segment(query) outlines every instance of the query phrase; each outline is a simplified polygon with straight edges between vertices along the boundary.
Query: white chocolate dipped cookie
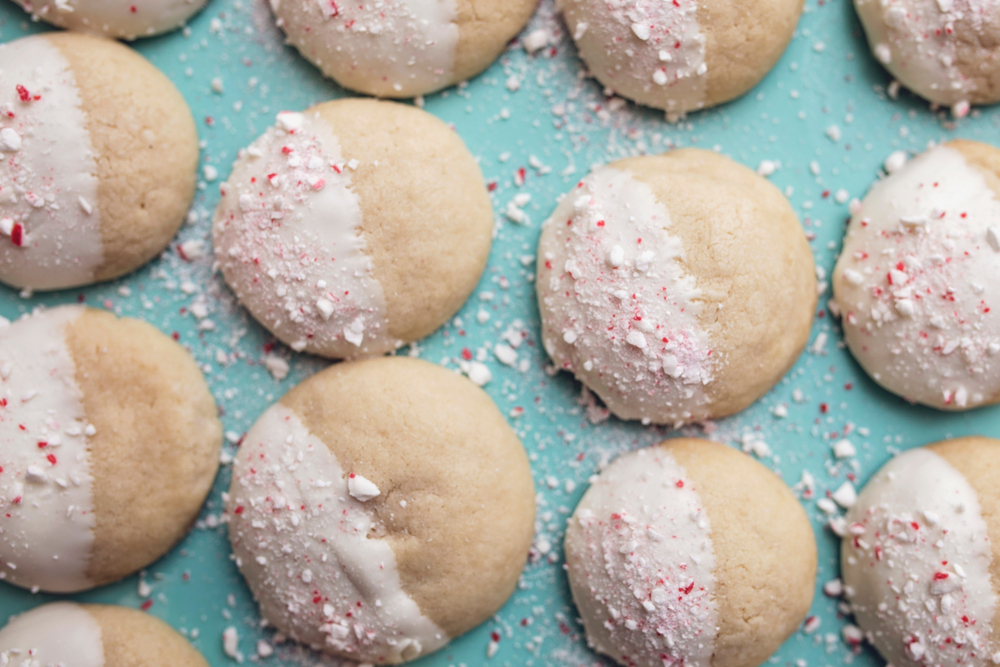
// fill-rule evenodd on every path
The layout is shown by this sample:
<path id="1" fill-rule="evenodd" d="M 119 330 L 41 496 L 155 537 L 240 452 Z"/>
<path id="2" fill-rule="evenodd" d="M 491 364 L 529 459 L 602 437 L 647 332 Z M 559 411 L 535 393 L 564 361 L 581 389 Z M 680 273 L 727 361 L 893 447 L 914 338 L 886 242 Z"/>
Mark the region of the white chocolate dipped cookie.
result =
<path id="1" fill-rule="evenodd" d="M 239 155 L 228 181 L 221 186 L 222 197 L 213 224 L 214 251 L 224 276 L 240 301 L 261 324 L 294 349 L 333 358 L 350 358 L 382 354 L 432 333 L 461 307 L 479 280 L 490 250 L 493 221 L 492 209 L 480 169 L 458 135 L 429 113 L 401 104 L 363 99 L 347 99 L 321 104 L 302 113 L 281 112 L 272 128 Z"/>
<path id="2" fill-rule="evenodd" d="M 430 93 L 465 80 L 488 68 L 531 17 L 538 0 L 383 0 L 379 2 L 349 2 L 342 0 L 270 0 L 277 22 L 304 57 L 343 87 L 366 94 L 389 98 L 407 98 Z"/>
<path id="3" fill-rule="evenodd" d="M 751 458 L 731 448 L 707 440 L 679 438 L 621 456 L 599 474 L 578 505 L 566 528 L 565 551 L 570 587 L 592 648 L 629 667 L 685 665 L 692 667 L 755 667 L 764 662 L 801 623 L 812 601 L 817 558 L 811 527 L 803 509 L 782 480 Z"/>
<path id="4" fill-rule="evenodd" d="M 71 602 L 55 602 L 40 606 L 14 617 L 0 631 L 0 663 L 28 667 L 39 665 L 63 665 L 67 667 L 209 667 L 204 657 L 183 637 L 164 622 L 144 612 L 124 607 L 104 605 L 82 605 Z"/>
<path id="5" fill-rule="evenodd" d="M 764 3 L 750 3 L 732 0 L 556 0 L 580 54 L 595 78 L 609 90 L 644 105 L 665 110 L 670 118 L 717 105 L 738 97 L 754 86 L 773 68 L 791 39 L 803 6 L 802 0 L 774 0 Z"/>
<path id="6" fill-rule="evenodd" d="M 962 410 L 998 402 L 1000 395 L 1000 284 L 995 277 L 1000 274 L 1000 151 L 984 143 L 956 140 L 929 150 L 872 186 L 847 228 L 843 249 L 833 274 L 834 304 L 842 319 L 846 342 L 857 361 L 878 384 L 907 400 L 946 410 Z"/>
<path id="7" fill-rule="evenodd" d="M 595 170 L 564 197 L 543 228 L 539 245 L 537 288 L 544 346 L 557 368 L 569 371 L 599 396 L 618 418 L 668 424 L 722 417 L 744 409 L 771 388 L 792 365 L 806 344 L 817 298 L 814 263 L 806 238 L 789 203 L 774 186 L 748 169 L 712 152 L 688 149 L 656 156 L 625 159 Z"/>
<path id="8" fill-rule="evenodd" d="M 945 441 L 900 453 L 883 466 L 865 486 L 847 517 L 850 528 L 842 543 L 841 564 L 845 592 L 860 627 L 885 659 L 894 666 L 986 667 L 1000 660 L 1000 617 L 997 613 L 997 593 L 1000 582 L 1000 493 L 995 482 L 1000 474 L 1000 440 L 975 436 Z"/>
<path id="9" fill-rule="evenodd" d="M 0 329 L 0 560 L 4 580 L 23 587 L 54 592 L 74 592 L 109 583 L 130 574 L 159 558 L 184 536 L 193 523 L 210 488 L 217 469 L 222 436 L 214 402 L 196 363 L 180 345 L 148 324 L 80 306 L 64 306 L 30 314 Z"/>
<path id="10" fill-rule="evenodd" d="M 267 621 L 283 633 L 317 649 L 365 663 L 401 663 L 430 653 L 493 615 L 513 592 L 533 538 L 534 488 L 526 452 L 488 395 L 463 377 L 424 361 L 399 357 L 336 364 L 299 385 L 266 412 L 248 432 L 236 458 L 227 509 L 230 536 L 237 561 Z"/>
<path id="11" fill-rule="evenodd" d="M 171 31 L 181 26 L 204 6 L 207 0 L 14 0 L 36 19 L 41 19 L 53 25 L 71 30 L 127 40 L 156 35 Z"/>
<path id="12" fill-rule="evenodd" d="M 1000 100 L 1000 6 L 991 0 L 855 0 L 855 6 L 876 59 L 903 85 L 931 102 L 951 106 L 957 116 L 967 115 L 970 104 L 992 104 Z"/>
<path id="13" fill-rule="evenodd" d="M 172 83 L 139 54 L 115 41 L 70 33 L 49 33 L 0 44 L 0 76 L 5 84 L 0 92 L 0 282 L 17 287 L 47 290 L 83 286 L 125 275 L 148 262 L 166 247 L 183 221 L 194 193 L 199 144 L 190 110 Z"/>

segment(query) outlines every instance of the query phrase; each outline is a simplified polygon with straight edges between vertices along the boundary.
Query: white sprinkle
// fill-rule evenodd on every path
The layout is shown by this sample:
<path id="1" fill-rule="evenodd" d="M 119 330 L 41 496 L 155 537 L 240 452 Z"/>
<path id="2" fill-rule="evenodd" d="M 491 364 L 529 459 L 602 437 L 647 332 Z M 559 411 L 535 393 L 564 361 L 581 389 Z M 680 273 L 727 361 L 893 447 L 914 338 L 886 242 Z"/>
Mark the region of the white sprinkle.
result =
<path id="1" fill-rule="evenodd" d="M 46 472 L 40 467 L 36 465 L 29 465 L 26 470 L 25 479 L 30 482 L 37 483 L 42 483 L 46 482 L 48 478 Z"/>
<path id="2" fill-rule="evenodd" d="M 996 252 L 1000 252 L 1000 229 L 994 226 L 987 227 L 986 235 L 987 241 L 991 248 Z"/>
<path id="3" fill-rule="evenodd" d="M 828 498 L 824 497 L 817 500 L 816 503 L 819 510 L 827 514 L 833 514 L 837 512 L 837 508 L 835 503 Z"/>
<path id="4" fill-rule="evenodd" d="M 375 484 L 366 478 L 356 473 L 350 473 L 348 481 L 348 489 L 351 496 L 361 502 L 366 502 L 380 495 L 380 490 Z"/>
<path id="5" fill-rule="evenodd" d="M 833 444 L 832 448 L 835 458 L 840 459 L 855 457 L 857 453 L 855 446 L 847 439 L 843 439 Z"/>
<path id="6" fill-rule="evenodd" d="M 608 264 L 613 267 L 620 267 L 624 261 L 624 251 L 622 247 L 618 245 L 614 245 L 608 253 L 607 260 Z"/>
<path id="7" fill-rule="evenodd" d="M 839 597 L 843 594 L 844 587 L 840 579 L 838 577 L 827 582 L 823 586 L 823 590 L 826 595 L 834 598 Z"/>
<path id="8" fill-rule="evenodd" d="M 529 33 L 521 38 L 521 45 L 528 53 L 533 54 L 548 45 L 549 41 L 549 35 L 547 30 L 543 28 L 539 28 Z"/>
<path id="9" fill-rule="evenodd" d="M 825 134 L 831 141 L 836 142 L 840 141 L 842 134 L 840 128 L 836 125 L 831 125 L 826 129 Z"/>
<path id="10" fill-rule="evenodd" d="M 220 77 L 216 77 L 211 80 L 210 84 L 212 91 L 217 94 L 222 94 L 224 90 L 223 82 Z"/>
<path id="11" fill-rule="evenodd" d="M 517 362 L 518 354 L 513 348 L 505 344 L 496 344 L 493 351 L 497 359 L 503 364 L 507 366 L 512 366 Z"/>
<path id="12" fill-rule="evenodd" d="M 492 374 L 488 367 L 484 364 L 476 361 L 461 361 L 460 368 L 474 384 L 481 387 L 486 385 L 492 378 Z"/>
<path id="13" fill-rule="evenodd" d="M 264 658 L 270 657 L 274 653 L 274 649 L 269 643 L 263 640 L 258 640 L 257 645 L 257 653 L 259 657 Z"/>
<path id="14" fill-rule="evenodd" d="M 874 53 L 877 59 L 884 65 L 890 64 L 892 60 L 892 54 L 889 45 L 885 43 L 880 43 L 874 47 Z"/>
<path id="15" fill-rule="evenodd" d="M 137 588 L 137 594 L 142 598 L 147 598 L 151 595 L 152 589 L 151 587 L 144 578 L 140 578 Z"/>
<path id="16" fill-rule="evenodd" d="M 293 132 L 299 130 L 303 125 L 304 121 L 304 117 L 301 113 L 284 111 L 278 113 L 276 119 L 278 126 L 287 132 Z"/>
<path id="17" fill-rule="evenodd" d="M 82 196 L 78 196 L 78 203 L 80 207 L 87 215 L 91 215 L 93 210 L 91 204 Z"/>
<path id="18" fill-rule="evenodd" d="M 486 652 L 487 658 L 493 658 L 497 653 L 499 649 L 499 642 L 491 639 L 488 644 Z"/>
<path id="19" fill-rule="evenodd" d="M 205 165 L 203 168 L 203 176 L 206 181 L 210 183 L 215 181 L 218 177 L 218 170 L 214 166 L 210 165 Z"/>
<path id="20" fill-rule="evenodd" d="M 908 162 L 908 155 L 905 151 L 899 150 L 892 153 L 885 159 L 884 166 L 885 171 L 889 174 L 893 174 L 902 168 Z"/>
<path id="21" fill-rule="evenodd" d="M 580 21 L 576 25 L 573 36 L 574 40 L 578 40 L 582 38 L 585 34 L 589 27 L 589 23 Z"/>
<path id="22" fill-rule="evenodd" d="M 648 25 L 643 23 L 634 23 L 631 25 L 631 29 L 638 39 L 645 41 L 649 39 L 651 33 L 650 29 Z"/>
<path id="23" fill-rule="evenodd" d="M 857 499 L 857 494 L 855 488 L 851 482 L 846 481 L 834 492 L 831 497 L 837 504 L 846 509 L 853 507 Z"/>
<path id="24" fill-rule="evenodd" d="M 851 269 L 846 269 L 843 273 L 844 278 L 850 285 L 854 286 L 858 286 L 862 284 L 864 280 L 864 276 L 859 272 L 855 270 Z"/>
<path id="25" fill-rule="evenodd" d="M 223 649 L 226 655 L 239 663 L 243 663 L 244 657 L 238 648 L 239 640 L 239 636 L 235 627 L 230 626 L 225 628 L 222 634 Z"/>
<path id="26" fill-rule="evenodd" d="M 764 177 L 768 177 L 775 173 L 778 165 L 773 161 L 765 159 L 760 162 L 757 169 L 758 174 Z"/>
<path id="27" fill-rule="evenodd" d="M 828 338 L 828 334 L 824 332 L 819 332 L 810 348 L 811 352 L 816 355 L 820 355 L 824 353 Z"/>
<path id="28" fill-rule="evenodd" d="M 281 357 L 273 354 L 268 354 L 263 357 L 263 362 L 265 367 L 272 375 L 276 380 L 281 381 L 285 379 L 290 371 L 290 367 L 287 361 Z"/>
<path id="29" fill-rule="evenodd" d="M 20 136 L 16 131 L 11 128 L 0 129 L 0 152 L 15 152 L 20 150 L 22 146 L 22 141 Z"/>
<path id="30" fill-rule="evenodd" d="M 335 311 L 335 305 L 330 301 L 324 298 L 321 298 L 316 301 L 316 306 L 324 320 L 329 320 L 329 319 Z"/>
<path id="31" fill-rule="evenodd" d="M 645 349 L 647 345 L 647 341 L 644 335 L 638 331 L 631 331 L 626 338 L 626 342 L 634 346 L 639 349 Z"/>

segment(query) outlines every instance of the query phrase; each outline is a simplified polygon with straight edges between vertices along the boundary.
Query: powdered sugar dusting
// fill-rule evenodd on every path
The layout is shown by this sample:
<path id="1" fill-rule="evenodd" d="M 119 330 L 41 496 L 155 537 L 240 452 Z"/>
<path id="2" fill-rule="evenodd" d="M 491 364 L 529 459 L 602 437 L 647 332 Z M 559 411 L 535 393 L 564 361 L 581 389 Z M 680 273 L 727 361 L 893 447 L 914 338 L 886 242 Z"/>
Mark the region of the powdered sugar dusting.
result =
<path id="1" fill-rule="evenodd" d="M 665 450 L 655 447 L 624 455 L 603 471 L 582 499 L 567 527 L 566 555 L 571 587 L 592 647 L 624 664 L 707 666 L 711 663 L 718 621 L 715 600 L 714 556 L 709 520 L 683 468 Z"/>
<path id="2" fill-rule="evenodd" d="M 384 292 L 374 276 L 361 231 L 362 215 L 358 196 L 351 188 L 352 163 L 343 159 L 337 138 L 326 122 L 314 115 L 285 112 L 278 114 L 277 124 L 239 155 L 229 180 L 220 187 L 222 195 L 213 226 L 216 256 L 228 283 L 255 318 L 296 351 L 306 351 L 330 357 L 345 358 L 384 353 L 396 347 L 386 333 Z"/>
<path id="3" fill-rule="evenodd" d="M 990 636 L 997 601 L 989 573 L 992 549 L 978 499 L 968 481 L 943 458 L 926 449 L 914 449 L 899 455 L 884 466 L 867 485 L 847 518 L 851 528 L 842 545 L 842 567 L 846 591 L 859 624 L 869 633 L 875 646 L 891 664 L 899 666 L 981 664 L 998 650 Z"/>
<path id="4" fill-rule="evenodd" d="M 104 258 L 99 209 L 93 208 L 97 201 L 96 162 L 76 82 L 69 63 L 46 37 L 35 36 L 0 45 L 0 70 L 4 84 L 0 88 L 0 280 L 21 287 L 55 289 L 88 284 Z"/>
<path id="5" fill-rule="evenodd" d="M 989 243 L 989 227 L 1000 218 L 1000 204 L 980 173 L 968 165 L 961 152 L 942 145 L 914 159 L 891 176 L 873 186 L 856 215 L 852 218 L 835 274 L 836 305 L 843 317 L 846 340 L 856 358 L 880 384 L 911 400 L 941 408 L 966 409 L 994 401 L 1000 394 L 1000 293 L 1000 256 Z"/>
<path id="6" fill-rule="evenodd" d="M 680 239 L 669 234 L 671 222 L 667 208 L 657 201 L 649 186 L 614 166 L 597 169 L 564 198 L 545 225 L 539 247 L 539 289 L 544 345 L 558 367 L 572 372 L 598 395 L 617 416 L 627 419 L 647 419 L 657 423 L 682 422 L 706 417 L 708 399 L 704 387 L 712 378 L 711 346 L 698 321 L 700 292 L 692 275 L 686 273 L 681 263 L 685 253 Z"/>
<path id="7" fill-rule="evenodd" d="M 402 589 L 394 553 L 388 543 L 373 536 L 378 527 L 373 513 L 352 491 L 350 479 L 326 445 L 308 431 L 294 411 L 279 403 L 269 408 L 248 433 L 234 462 L 233 479 L 227 509 L 230 520 L 230 535 L 237 563 L 259 602 L 262 615 L 284 633 L 307 644 L 363 662 L 385 663 L 411 660 L 442 647 L 449 639 Z M 365 501 L 373 497 L 370 489 Z"/>

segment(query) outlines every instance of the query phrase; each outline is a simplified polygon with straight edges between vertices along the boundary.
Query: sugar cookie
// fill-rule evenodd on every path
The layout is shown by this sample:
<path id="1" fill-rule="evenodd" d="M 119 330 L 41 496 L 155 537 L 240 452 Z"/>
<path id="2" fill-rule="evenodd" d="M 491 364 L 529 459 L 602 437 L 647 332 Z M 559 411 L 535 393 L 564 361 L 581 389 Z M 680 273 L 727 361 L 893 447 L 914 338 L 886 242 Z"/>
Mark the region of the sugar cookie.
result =
<path id="1" fill-rule="evenodd" d="M 805 236 L 790 205 L 775 187 L 748 169 L 712 152 L 688 149 L 662 155 L 625 159 L 595 170 L 566 195 L 543 228 L 539 249 L 537 286 L 543 342 L 556 367 L 570 371 L 599 396 L 617 417 L 664 424 L 721 417 L 742 410 L 772 387 L 792 365 L 806 344 L 817 298 L 814 263 Z"/>
<path id="2" fill-rule="evenodd" d="M 971 0 L 855 0 L 855 6 L 875 57 L 903 85 L 931 102 L 952 106 L 957 116 L 965 116 L 970 104 L 990 104 L 1000 101 L 1000 4 Z"/>
<path id="3" fill-rule="evenodd" d="M 941 442 L 899 454 L 882 467 L 865 486 L 847 517 L 851 529 L 843 541 L 841 559 L 845 592 L 858 623 L 882 655 L 896 667 L 927 665 L 983 667 L 994 664 L 1000 653 L 1000 617 L 997 613 L 997 587 L 1000 582 L 1000 493 L 996 483 L 1000 470 L 1000 441 L 976 436 Z"/>
<path id="4" fill-rule="evenodd" d="M 848 225 L 843 248 L 833 275 L 834 306 L 842 317 L 845 339 L 854 357 L 877 383 L 908 400 L 946 410 L 962 410 L 1000 401 L 1000 313 L 1000 215 L 1000 150 L 984 144 L 959 139 L 928 151 L 873 186 Z"/>
<path id="5" fill-rule="evenodd" d="M 5 84 L 0 91 L 0 281 L 13 286 L 45 290 L 82 286 L 118 277 L 144 265 L 164 249 L 182 223 L 194 193 L 199 144 L 190 110 L 172 83 L 139 54 L 115 41 L 69 33 L 48 33 L 0 44 L 0 66 Z"/>
<path id="6" fill-rule="evenodd" d="M 341 0 L 269 0 L 278 23 L 305 58 L 342 86 L 362 93 L 391 98 L 406 98 L 430 93 L 472 77 L 489 67 L 527 22 L 534 10 L 538 0 L 386 0 L 376 3 L 352 3 Z"/>
<path id="7" fill-rule="evenodd" d="M 155 561 L 184 536 L 194 522 L 216 474 L 222 435 L 213 399 L 195 362 L 181 346 L 148 324 L 80 306 L 63 306 L 26 316 L 0 329 L 0 526 L 0 577 L 20 586 L 54 592 L 74 592 L 113 582 Z"/>
<path id="8" fill-rule="evenodd" d="M 206 0 L 14 0 L 35 18 L 62 28 L 128 40 L 161 34 L 178 28 L 205 5 Z"/>
<path id="9" fill-rule="evenodd" d="M 187 640 L 159 619 L 140 611 L 124 607 L 100 605 L 82 605 L 71 602 L 54 602 L 37 607 L 15 617 L 0 630 L 0 663 L 23 665 L 69 665 L 79 667 L 209 667 L 204 658 Z M 24 661 L 30 652 L 31 660 Z"/>
<path id="10" fill-rule="evenodd" d="M 579 504 L 569 522 L 565 540 L 566 562 L 571 590 L 592 648 L 629 667 L 660 667 L 674 664 L 695 667 L 758 667 L 798 628 L 812 601 L 817 558 L 811 527 L 802 507 L 781 480 L 752 458 L 716 442 L 680 437 L 653 447 L 623 455 L 602 471 Z"/>
<path id="11" fill-rule="evenodd" d="M 262 616 L 283 633 L 314 647 L 365 663 L 396 663 L 424 656 L 492 616 L 513 592 L 533 537 L 534 487 L 525 450 L 487 394 L 461 376 L 418 359 L 390 357 L 335 365 L 299 385 L 266 412 L 248 432 L 236 458 L 227 509 L 230 535 L 238 564 L 261 607 Z"/>
<path id="12" fill-rule="evenodd" d="M 477 284 L 490 250 L 493 221 L 492 207 L 478 166 L 458 136 L 444 124 L 426 112 L 400 104 L 363 99 L 347 99 L 321 104 L 303 113 L 281 112 L 275 125 L 240 155 L 222 192 L 213 227 L 216 256 L 226 280 L 241 302 L 260 323 L 293 349 L 336 359 L 380 354 L 430 334 L 457 311 Z"/>
<path id="13" fill-rule="evenodd" d="M 740 96 L 755 85 L 773 68 L 791 39 L 803 6 L 802 0 L 774 0 L 764 3 L 747 3 L 740 0 L 674 0 L 670 2 L 639 0 L 558 0 L 557 4 L 575 41 L 581 57 L 599 82 L 616 93 L 644 105 L 666 110 L 670 117 L 717 105 Z"/>

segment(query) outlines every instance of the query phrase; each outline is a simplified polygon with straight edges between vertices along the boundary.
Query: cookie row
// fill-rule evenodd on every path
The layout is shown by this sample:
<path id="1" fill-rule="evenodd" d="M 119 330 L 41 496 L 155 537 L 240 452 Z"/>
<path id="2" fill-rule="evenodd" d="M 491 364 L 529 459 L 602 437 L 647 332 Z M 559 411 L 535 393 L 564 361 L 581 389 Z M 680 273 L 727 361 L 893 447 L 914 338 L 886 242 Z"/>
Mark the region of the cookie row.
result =
<path id="1" fill-rule="evenodd" d="M 735 0 L 644 2 L 640 0 L 561 0 L 557 4 L 581 57 L 594 77 L 611 92 L 667 112 L 669 119 L 723 103 L 746 93 L 772 69 L 791 39 L 803 8 L 802 0 L 781 0 L 752 8 Z M 430 93 L 463 81 L 485 70 L 527 23 L 535 8 L 536 0 L 390 0 L 374 3 L 352 3 L 341 0 L 270 0 L 275 20 L 304 57 L 346 89 L 381 97 L 406 98 Z M 1000 67 L 997 46 L 1000 29 L 1000 10 L 989 3 L 966 0 L 854 0 L 875 58 L 906 87 L 934 103 L 951 106 L 958 117 L 968 113 L 970 104 L 991 104 L 1000 100 Z M 129 39 L 173 30 L 202 8 L 206 0 L 118 3 L 107 0 L 15 0 L 34 16 L 61 27 Z M 527 48 L 538 51 L 548 39 L 529 36 Z"/>

